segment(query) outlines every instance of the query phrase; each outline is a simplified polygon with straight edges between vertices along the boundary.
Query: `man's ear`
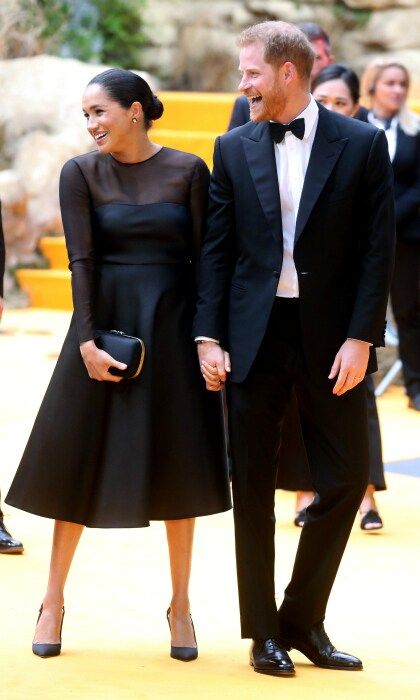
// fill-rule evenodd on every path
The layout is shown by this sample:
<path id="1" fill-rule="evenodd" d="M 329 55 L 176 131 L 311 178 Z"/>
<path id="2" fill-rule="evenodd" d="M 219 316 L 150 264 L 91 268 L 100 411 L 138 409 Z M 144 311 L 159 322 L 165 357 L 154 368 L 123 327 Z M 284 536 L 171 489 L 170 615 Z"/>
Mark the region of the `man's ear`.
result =
<path id="1" fill-rule="evenodd" d="M 293 80 L 296 78 L 297 74 L 296 68 L 294 64 L 292 62 L 288 61 L 281 66 L 283 81 L 287 84 L 288 84 Z"/>

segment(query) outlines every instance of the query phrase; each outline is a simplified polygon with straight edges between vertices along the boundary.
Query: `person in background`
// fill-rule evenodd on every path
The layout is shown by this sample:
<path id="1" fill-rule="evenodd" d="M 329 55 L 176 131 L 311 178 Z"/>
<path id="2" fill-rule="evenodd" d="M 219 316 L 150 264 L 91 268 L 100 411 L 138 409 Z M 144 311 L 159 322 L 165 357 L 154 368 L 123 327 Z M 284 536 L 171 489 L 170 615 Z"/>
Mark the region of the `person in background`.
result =
<path id="1" fill-rule="evenodd" d="M 374 60 L 366 69 L 361 79 L 362 93 L 370 108 L 362 117 L 385 132 L 394 173 L 397 242 L 395 267 L 391 291 L 391 302 L 398 330 L 400 356 L 402 363 L 404 381 L 410 408 L 420 412 L 420 120 L 418 115 L 408 110 L 406 104 L 410 83 L 410 76 L 406 67 L 397 60 L 388 58 Z"/>
<path id="2" fill-rule="evenodd" d="M 336 63 L 323 68 L 312 83 L 312 94 L 317 102 L 332 111 L 351 117 L 359 118 L 365 120 L 366 110 L 359 105 L 360 91 L 359 79 L 355 72 L 347 66 Z M 383 522 L 378 510 L 374 497 L 375 491 L 386 490 L 383 464 L 380 426 L 374 390 L 374 385 L 371 375 L 367 375 L 364 382 L 366 387 L 369 430 L 369 482 L 360 507 L 361 518 L 360 523 L 361 529 L 369 532 L 383 528 Z M 299 458 L 294 461 L 294 477 L 292 483 L 288 482 L 289 473 L 293 467 L 286 466 L 286 474 L 282 475 L 282 466 L 280 462 L 280 477 L 278 485 L 282 488 L 298 491 L 298 500 L 303 498 L 312 501 L 315 495 L 311 486 L 309 464 L 302 469 L 303 460 Z M 306 510 L 298 512 L 294 523 L 302 527 L 306 514 Z M 289 445 L 289 459 L 292 458 L 291 445 Z M 283 442 L 290 442 L 289 434 Z M 298 455 L 302 453 L 298 445 Z"/>
<path id="3" fill-rule="evenodd" d="M 13 554 L 18 554 L 23 552 L 23 546 L 22 542 L 15 540 L 5 526 L 3 513 L 1 507 L 1 493 L 0 495 L 0 553 Z M 3 297 L 3 283 L 5 267 L 5 248 L 3 231 L 1 213 L 1 202 L 0 205 L 0 322 L 1 320 L 4 306 Z"/>
<path id="4" fill-rule="evenodd" d="M 334 63 L 335 59 L 331 52 L 331 44 L 329 36 L 321 26 L 314 22 L 303 22 L 296 25 L 306 36 L 310 42 L 314 51 L 315 57 L 311 75 L 311 81 L 315 78 L 322 69 L 329 64 Z M 247 98 L 241 94 L 235 101 L 228 129 L 229 130 L 247 123 L 250 119 L 250 112 Z"/>

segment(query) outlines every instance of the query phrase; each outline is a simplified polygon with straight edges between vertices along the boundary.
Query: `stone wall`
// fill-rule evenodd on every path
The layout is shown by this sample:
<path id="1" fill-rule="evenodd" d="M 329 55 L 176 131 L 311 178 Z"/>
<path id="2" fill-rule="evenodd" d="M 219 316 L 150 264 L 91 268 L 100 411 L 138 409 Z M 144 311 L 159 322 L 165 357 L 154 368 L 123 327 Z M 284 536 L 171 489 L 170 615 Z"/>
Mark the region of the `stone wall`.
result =
<path id="1" fill-rule="evenodd" d="M 372 57 L 384 52 L 395 56 L 405 63 L 412 72 L 413 82 L 411 96 L 420 96 L 420 0 L 306 0 L 185 0 L 148 0 L 144 16 L 146 23 L 147 43 L 143 51 L 142 67 L 147 70 L 146 78 L 157 88 L 157 80 L 151 79 L 150 74 L 159 76 L 162 87 L 212 91 L 229 91 L 235 89 L 238 81 L 236 37 L 245 26 L 264 19 L 282 19 L 294 22 L 313 20 L 319 22 L 331 35 L 335 57 L 361 70 Z M 93 143 L 86 132 L 80 104 L 83 88 L 92 76 L 106 67 L 48 56 L 0 61 L 0 198 L 3 203 L 3 213 L 9 265 L 29 261 L 39 237 L 44 234 L 61 231 L 58 198 L 58 178 L 62 164 L 72 155 L 89 149 Z"/>
<path id="2" fill-rule="evenodd" d="M 142 67 L 159 76 L 166 88 L 220 91 L 234 90 L 238 82 L 236 36 L 246 26 L 265 19 L 279 19 L 292 22 L 315 21 L 321 24 L 332 37 L 334 55 L 339 60 L 348 63 L 360 72 L 368 62 L 379 54 L 391 54 L 406 64 L 413 76 L 412 96 L 420 97 L 420 0 L 312 0 L 210 0 L 149 0 L 143 13 L 146 24 L 147 43 L 142 53 Z"/>

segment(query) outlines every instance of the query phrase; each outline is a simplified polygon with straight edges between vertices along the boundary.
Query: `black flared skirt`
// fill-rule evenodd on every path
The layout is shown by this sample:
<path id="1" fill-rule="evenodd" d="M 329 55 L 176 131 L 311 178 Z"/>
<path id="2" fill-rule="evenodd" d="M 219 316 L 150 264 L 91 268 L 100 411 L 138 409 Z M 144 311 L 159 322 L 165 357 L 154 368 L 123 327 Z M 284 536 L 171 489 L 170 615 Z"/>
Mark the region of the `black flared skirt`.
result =
<path id="1" fill-rule="evenodd" d="M 143 338 L 146 348 L 145 362 L 139 378 L 118 383 L 98 382 L 89 378 L 80 353 L 74 318 L 72 322 L 6 501 L 11 505 L 41 516 L 98 527 L 144 527 L 152 520 L 180 519 L 222 512 L 231 506 L 223 431 L 220 395 L 206 391 L 199 369 L 191 328 L 194 302 L 189 267 L 181 264 L 141 265 L 103 264 L 96 272 L 94 311 L 96 327 L 103 330 L 115 329 Z"/>

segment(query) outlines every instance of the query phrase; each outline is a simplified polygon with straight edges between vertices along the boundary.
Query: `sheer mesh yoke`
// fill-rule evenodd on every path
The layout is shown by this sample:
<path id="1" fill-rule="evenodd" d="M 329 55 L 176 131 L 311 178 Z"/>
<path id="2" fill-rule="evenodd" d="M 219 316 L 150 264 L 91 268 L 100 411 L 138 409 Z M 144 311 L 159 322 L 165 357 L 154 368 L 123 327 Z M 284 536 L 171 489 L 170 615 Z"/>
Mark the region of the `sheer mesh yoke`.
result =
<path id="1" fill-rule="evenodd" d="M 95 320 L 93 316 L 96 267 L 104 263 L 125 264 L 156 264 L 193 262 L 197 259 L 201 238 L 209 181 L 208 167 L 198 157 L 164 147 L 148 160 L 133 164 L 122 164 L 109 154 L 104 155 L 94 152 L 69 160 L 63 167 L 60 180 L 60 199 L 64 228 L 72 275 L 73 302 L 79 343 L 94 338 Z"/>

